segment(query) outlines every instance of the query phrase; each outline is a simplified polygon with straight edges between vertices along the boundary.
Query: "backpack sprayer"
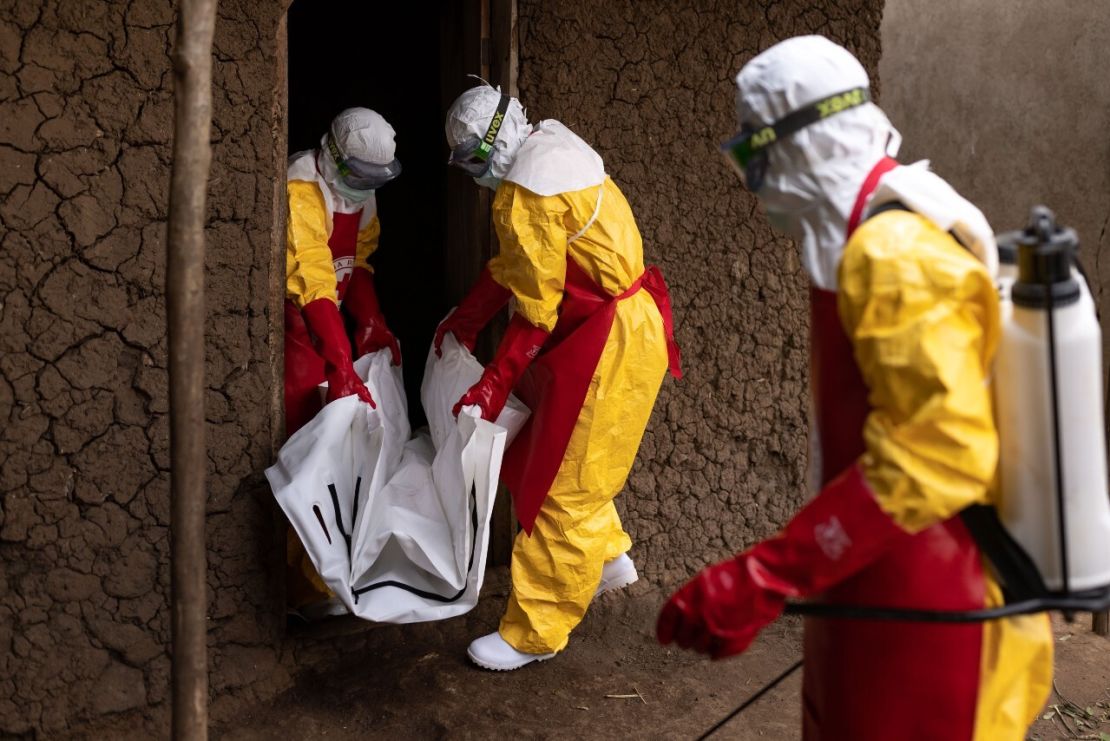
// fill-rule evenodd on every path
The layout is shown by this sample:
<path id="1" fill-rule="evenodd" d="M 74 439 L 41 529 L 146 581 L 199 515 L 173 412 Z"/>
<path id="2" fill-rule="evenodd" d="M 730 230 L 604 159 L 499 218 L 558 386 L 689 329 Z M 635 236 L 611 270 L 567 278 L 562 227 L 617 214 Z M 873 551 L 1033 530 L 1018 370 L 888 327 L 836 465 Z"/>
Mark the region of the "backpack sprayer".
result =
<path id="1" fill-rule="evenodd" d="M 997 504 L 968 506 L 960 515 L 1003 589 L 1003 606 L 966 611 L 925 610 L 801 602 L 789 604 L 785 612 L 819 618 L 948 623 L 972 623 L 1059 609 L 1070 619 L 1073 612 L 1110 609 L 1110 495 L 1108 491 L 1100 325 L 1086 277 L 1076 258 L 1078 240 L 1074 229 L 1058 226 L 1053 213 L 1044 206 L 1033 207 L 1027 228 L 997 235 L 1000 262 L 999 291 L 1002 336 L 994 363 L 993 384 L 996 422 L 1000 444 Z M 708 737 L 802 665 L 800 660 L 700 737 Z"/>
<path id="2" fill-rule="evenodd" d="M 1101 334 L 1096 309 L 1085 277 L 1075 257 L 1079 242 L 1073 229 L 1058 226 L 1050 209 L 1036 206 L 1025 229 L 997 235 L 1000 259 L 999 295 L 1002 336 L 994 363 L 994 403 L 1000 446 L 997 506 L 973 505 L 960 514 L 1003 589 L 1003 606 L 966 611 L 922 610 L 813 603 L 790 603 L 786 612 L 817 617 L 967 623 L 1053 610 L 1094 612 L 1110 608 L 1110 510 L 1102 387 Z"/>

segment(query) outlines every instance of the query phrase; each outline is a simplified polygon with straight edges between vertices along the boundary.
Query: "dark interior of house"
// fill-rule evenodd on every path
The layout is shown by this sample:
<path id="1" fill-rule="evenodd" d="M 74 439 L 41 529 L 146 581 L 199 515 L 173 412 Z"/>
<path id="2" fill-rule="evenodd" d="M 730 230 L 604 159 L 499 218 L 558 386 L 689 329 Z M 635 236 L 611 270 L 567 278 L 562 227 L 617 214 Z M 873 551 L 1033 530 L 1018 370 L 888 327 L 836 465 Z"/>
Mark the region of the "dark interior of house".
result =
<path id="1" fill-rule="evenodd" d="M 402 345 L 410 414 L 414 427 L 425 422 L 419 402 L 419 389 L 427 352 L 436 326 L 450 307 L 445 290 L 445 213 L 448 172 L 441 87 L 441 35 L 444 2 L 372 3 L 327 3 L 299 0 L 291 5 L 288 16 L 289 66 L 289 154 L 317 147 L 332 118 L 346 107 L 368 107 L 383 115 L 396 131 L 397 154 L 403 173 L 376 193 L 382 231 L 378 250 L 372 258 L 378 295 L 388 323 Z"/>

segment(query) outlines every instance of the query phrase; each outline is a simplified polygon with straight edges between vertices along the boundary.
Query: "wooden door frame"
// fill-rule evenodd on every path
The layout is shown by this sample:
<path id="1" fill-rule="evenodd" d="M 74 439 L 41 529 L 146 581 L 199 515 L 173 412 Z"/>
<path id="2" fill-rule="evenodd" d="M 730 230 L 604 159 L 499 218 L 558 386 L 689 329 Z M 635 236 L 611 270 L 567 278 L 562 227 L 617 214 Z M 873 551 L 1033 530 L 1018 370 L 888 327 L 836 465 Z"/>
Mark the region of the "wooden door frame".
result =
<path id="1" fill-rule="evenodd" d="M 458 95 L 476 82 L 466 75 L 476 74 L 513 96 L 518 95 L 517 0 L 444 0 L 441 22 L 441 108 L 444 114 Z M 451 304 L 456 306 L 476 280 L 482 268 L 498 250 L 490 216 L 492 192 L 455 173 L 448 173 L 444 231 L 444 289 Z M 270 270 L 273 276 L 285 276 L 287 199 L 285 177 L 288 128 L 288 39 L 287 14 L 282 17 L 276 39 L 277 72 L 273 94 L 272 129 L 274 145 L 272 166 L 275 176 L 272 198 L 273 219 Z M 270 410 L 270 436 L 271 460 L 275 460 L 285 440 L 284 397 L 284 342 L 283 307 L 285 296 L 284 280 L 271 280 L 268 300 L 271 379 Z M 508 565 L 516 529 L 510 498 L 502 486 L 497 497 L 491 523 L 489 564 Z M 274 569 L 270 569 L 273 589 L 280 598 L 275 603 L 274 618 L 283 625 L 286 602 L 284 570 L 286 518 L 275 500 L 271 500 L 274 538 L 267 550 L 274 554 Z M 480 359 L 489 360 L 507 322 L 507 313 L 494 320 L 493 332 L 487 332 L 478 351 Z M 286 13 L 293 0 L 278 0 Z"/>
<path id="2" fill-rule="evenodd" d="M 443 63 L 441 75 L 442 106 L 445 113 L 458 95 L 476 83 L 467 75 L 476 74 L 510 95 L 517 96 L 518 59 L 517 0 L 451 0 L 443 18 L 442 37 Z M 483 267 L 499 250 L 491 219 L 492 192 L 455 173 L 449 173 L 445 217 L 445 285 L 450 303 L 456 306 L 477 279 Z M 489 558 L 490 565 L 505 565 L 509 563 L 516 526 L 510 498 L 504 487 L 500 487 L 492 516 Z M 492 331 L 486 332 L 476 350 L 480 360 L 489 361 L 507 322 L 507 312 L 493 321 Z"/>

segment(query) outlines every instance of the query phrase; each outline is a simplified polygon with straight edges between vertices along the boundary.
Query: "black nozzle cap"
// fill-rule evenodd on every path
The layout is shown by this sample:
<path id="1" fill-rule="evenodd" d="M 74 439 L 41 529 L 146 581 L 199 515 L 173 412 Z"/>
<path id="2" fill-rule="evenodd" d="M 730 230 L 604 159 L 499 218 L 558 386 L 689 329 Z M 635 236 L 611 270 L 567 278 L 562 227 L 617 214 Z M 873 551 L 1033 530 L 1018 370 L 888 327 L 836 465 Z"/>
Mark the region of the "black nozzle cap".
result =
<path id="1" fill-rule="evenodd" d="M 1063 306 L 1079 300 L 1081 288 L 1072 275 L 1072 267 L 1078 247 L 1078 237 L 1072 228 L 1058 226 L 1053 212 L 1045 206 L 1035 206 L 1031 211 L 1028 225 L 1024 230 L 1008 232 L 998 236 L 1000 261 L 1005 254 L 1016 255 L 1018 278 L 1012 289 L 1012 300 L 1017 305 L 1030 308 L 1045 308 L 1050 305 Z"/>
<path id="2" fill-rule="evenodd" d="M 997 237 L 997 243 L 999 262 L 1003 265 L 1016 265 L 1018 261 L 1017 250 L 1016 245 L 1012 243 L 1005 243 L 1001 241 L 1007 234 L 1002 234 Z"/>

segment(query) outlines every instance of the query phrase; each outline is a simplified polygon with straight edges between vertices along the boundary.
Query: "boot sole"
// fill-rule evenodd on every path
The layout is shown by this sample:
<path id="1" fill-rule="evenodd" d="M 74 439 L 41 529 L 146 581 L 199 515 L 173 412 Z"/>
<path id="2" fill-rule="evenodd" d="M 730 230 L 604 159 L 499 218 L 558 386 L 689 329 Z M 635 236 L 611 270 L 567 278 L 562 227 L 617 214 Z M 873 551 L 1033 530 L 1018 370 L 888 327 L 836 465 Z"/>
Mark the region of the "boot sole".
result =
<path id="1" fill-rule="evenodd" d="M 534 663 L 542 662 L 554 657 L 555 653 L 547 654 L 537 655 L 532 659 L 520 664 L 512 665 L 497 665 L 478 659 L 468 648 L 467 653 L 468 658 L 476 665 L 481 668 L 491 671 L 502 672 L 512 671 Z"/>

